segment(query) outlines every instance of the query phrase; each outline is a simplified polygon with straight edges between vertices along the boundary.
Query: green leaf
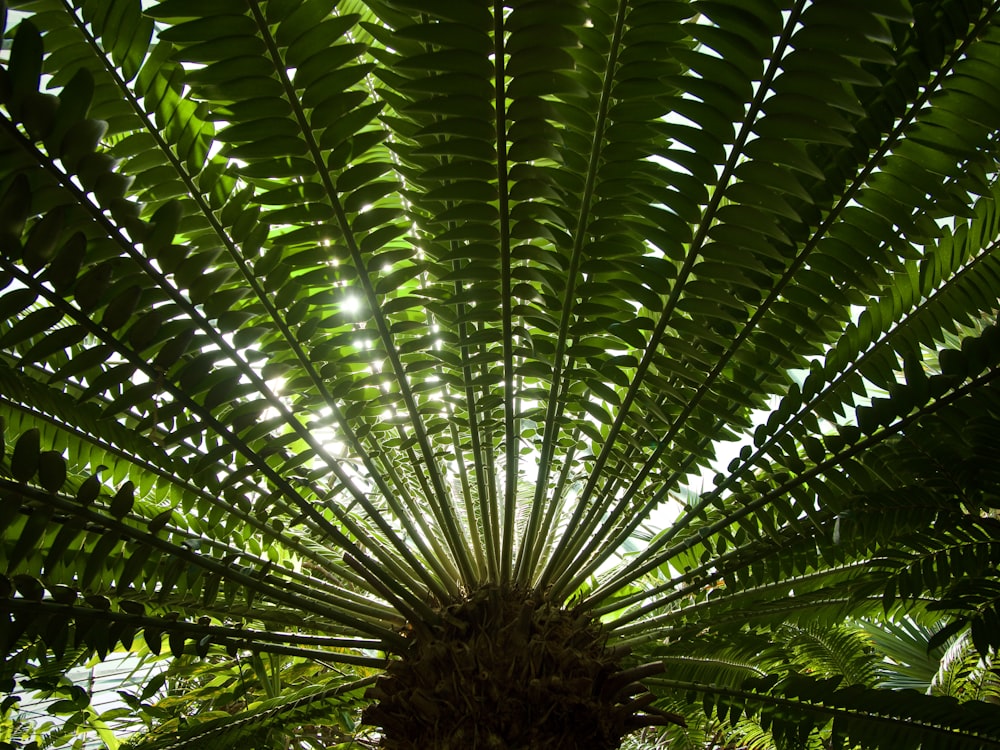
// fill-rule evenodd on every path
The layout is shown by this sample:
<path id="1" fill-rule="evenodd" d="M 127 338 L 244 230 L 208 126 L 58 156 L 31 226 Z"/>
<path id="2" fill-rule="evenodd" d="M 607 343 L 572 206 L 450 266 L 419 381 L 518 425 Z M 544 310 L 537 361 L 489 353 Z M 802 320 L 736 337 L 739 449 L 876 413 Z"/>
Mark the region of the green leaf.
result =
<path id="1" fill-rule="evenodd" d="M 77 492 L 76 499 L 82 505 L 90 505 L 99 495 L 101 487 L 101 482 L 97 474 L 88 477 L 80 486 Z"/>
<path id="2" fill-rule="evenodd" d="M 159 513 L 147 522 L 147 529 L 150 533 L 154 534 L 166 526 L 172 520 L 173 512 L 172 508 Z"/>
<path id="3" fill-rule="evenodd" d="M 68 132 L 86 119 L 95 91 L 95 84 L 93 76 L 89 69 L 82 67 L 76 69 L 71 78 L 59 94 L 58 118 L 52 131 L 46 139 L 46 146 L 54 151 L 62 142 Z"/>
<path id="4" fill-rule="evenodd" d="M 21 116 L 24 127 L 31 141 L 40 141 L 48 138 L 53 131 L 57 120 L 57 112 L 59 105 L 59 99 L 54 95 L 37 92 L 32 92 L 27 95 Z"/>
<path id="5" fill-rule="evenodd" d="M 256 30 L 254 22 L 244 14 L 238 12 L 227 15 L 217 14 L 173 25 L 158 35 L 161 40 L 172 42 L 201 42 L 232 37 L 232 41 L 222 43 L 235 46 L 237 38 L 241 35 L 253 35 Z M 219 55 L 224 54 L 220 49 Z M 231 55 L 225 54 L 225 58 Z"/>
<path id="6" fill-rule="evenodd" d="M 136 285 L 131 285 L 115 296 L 105 309 L 100 323 L 107 331 L 112 332 L 120 328 L 130 321 L 138 303 L 142 292 L 141 288 Z"/>
<path id="7" fill-rule="evenodd" d="M 71 170 L 75 170 L 84 157 L 95 152 L 97 148 L 107 131 L 108 127 L 106 122 L 92 119 L 85 119 L 68 131 L 60 143 L 57 152 L 64 165 Z"/>
<path id="8" fill-rule="evenodd" d="M 162 648 L 162 631 L 148 626 L 143 629 L 143 637 L 147 647 L 153 655 L 159 655 Z"/>
<path id="9" fill-rule="evenodd" d="M 80 585 L 83 590 L 90 588 L 100 574 L 105 570 L 113 558 L 111 554 L 120 541 L 120 535 L 116 532 L 110 532 L 104 534 L 99 538 L 88 556 L 80 581 Z"/>
<path id="10" fill-rule="evenodd" d="M 246 10 L 241 0 L 165 0 L 144 10 L 145 15 L 158 19 L 187 18 L 196 18 L 206 15 L 238 14 Z M 151 696 L 142 695 L 143 701 Z"/>
<path id="11" fill-rule="evenodd" d="M 169 246 L 177 232 L 182 215 L 182 209 L 180 203 L 176 201 L 168 201 L 156 210 L 151 218 L 149 231 L 143 239 L 143 249 L 155 258 L 165 247 Z"/>
<path id="12" fill-rule="evenodd" d="M 10 92 L 7 99 L 7 104 L 15 118 L 23 115 L 29 94 L 37 92 L 40 82 L 43 48 L 41 36 L 37 28 L 31 21 L 26 19 L 19 23 L 11 46 L 8 67 L 10 75 Z"/>
<path id="13" fill-rule="evenodd" d="M 60 451 L 44 451 L 39 454 L 38 463 L 39 482 L 43 488 L 50 492 L 56 492 L 61 489 L 67 478 L 66 463 Z"/>
<path id="14" fill-rule="evenodd" d="M 61 295 L 66 295 L 71 291 L 76 281 L 86 256 L 87 244 L 85 235 L 81 232 L 75 232 L 65 241 L 42 276 L 52 284 L 54 291 Z"/>
<path id="15" fill-rule="evenodd" d="M 88 333 L 83 325 L 72 325 L 57 329 L 48 333 L 23 354 L 21 358 L 21 365 L 40 361 L 80 343 Z"/>
<path id="16" fill-rule="evenodd" d="M 63 311 L 56 308 L 46 307 L 34 310 L 16 323 L 0 338 L 0 347 L 11 348 L 29 338 L 41 335 L 57 324 L 63 317 Z"/>
<path id="17" fill-rule="evenodd" d="M 79 710 L 76 701 L 72 700 L 65 699 L 61 700 L 57 700 L 48 705 L 46 711 L 51 714 L 55 715 L 75 713 Z"/>
<path id="18" fill-rule="evenodd" d="M 111 514 L 117 518 L 122 518 L 130 512 L 134 504 L 135 486 L 131 480 L 126 480 L 118 489 L 109 504 L 108 509 Z"/>
<path id="19" fill-rule="evenodd" d="M 28 482 L 38 473 L 40 458 L 40 432 L 38 428 L 32 428 L 22 432 L 17 441 L 11 456 L 10 470 L 14 479 L 20 482 Z"/>
<path id="20" fill-rule="evenodd" d="M 26 268 L 32 273 L 40 269 L 51 260 L 55 254 L 57 243 L 64 226 L 65 214 L 64 209 L 60 207 L 55 210 L 48 212 L 32 226 L 25 241 L 23 251 L 23 262 Z"/>
<path id="21" fill-rule="evenodd" d="M 359 164 L 344 171 L 337 179 L 337 190 L 343 193 L 348 193 L 376 179 L 391 169 L 392 165 L 387 163 L 369 162 L 367 163 Z"/>
<path id="22" fill-rule="evenodd" d="M 29 215 L 31 194 L 28 179 L 24 173 L 18 173 L 12 180 L 0 200 L 0 255 L 7 257 L 21 257 L 21 236 Z"/>
<path id="23" fill-rule="evenodd" d="M 5 567 L 9 571 L 16 571 L 36 548 L 46 529 L 52 520 L 52 513 L 46 509 L 36 508 L 30 511 L 12 548 L 9 552 Z M 13 576 L 12 580 L 17 591 L 22 594 L 25 598 L 38 600 L 42 599 L 42 585 L 31 576 L 26 574 Z"/>

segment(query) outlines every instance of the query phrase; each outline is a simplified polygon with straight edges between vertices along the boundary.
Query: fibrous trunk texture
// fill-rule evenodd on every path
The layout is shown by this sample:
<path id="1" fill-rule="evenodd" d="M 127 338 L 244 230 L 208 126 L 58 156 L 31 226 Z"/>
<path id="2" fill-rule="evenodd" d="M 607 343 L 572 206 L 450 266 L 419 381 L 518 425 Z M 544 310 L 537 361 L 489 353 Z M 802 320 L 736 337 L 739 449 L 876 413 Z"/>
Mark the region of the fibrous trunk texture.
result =
<path id="1" fill-rule="evenodd" d="M 365 722 L 382 728 L 382 746 L 394 750 L 464 750 L 471 748 L 506 750 L 541 748 L 548 750 L 610 750 L 619 747 L 623 735 L 642 726 L 678 719 L 650 708 L 651 697 L 636 680 L 658 667 L 621 670 L 618 660 L 626 655 L 608 647 L 604 631 L 587 614 L 557 607 L 536 593 L 487 586 L 441 609 L 441 623 L 432 627 L 417 624 L 411 632 L 412 643 L 400 659 L 391 661 L 385 674 L 367 695 L 376 701 L 364 714 Z"/>

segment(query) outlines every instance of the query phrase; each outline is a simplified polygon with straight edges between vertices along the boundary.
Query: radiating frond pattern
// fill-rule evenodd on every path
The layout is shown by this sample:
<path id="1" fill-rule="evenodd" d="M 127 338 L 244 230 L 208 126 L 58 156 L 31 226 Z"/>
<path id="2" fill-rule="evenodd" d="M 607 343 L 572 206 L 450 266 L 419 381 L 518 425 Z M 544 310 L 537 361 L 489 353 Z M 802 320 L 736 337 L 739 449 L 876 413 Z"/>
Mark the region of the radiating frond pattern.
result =
<path id="1" fill-rule="evenodd" d="M 475 0 L 8 0 L 0 3 L 0 539 L 5 691 L 70 689 L 46 668 L 123 650 L 174 656 L 168 687 L 197 659 L 225 685 L 265 657 L 324 666 L 283 684 L 277 667 L 243 689 L 223 716 L 213 704 L 181 727 L 156 687 L 129 707 L 149 720 L 132 747 L 228 747 L 237 742 L 362 742 L 394 747 L 575 747 L 572 730 L 652 746 L 1000 748 L 1000 713 L 988 674 L 1000 642 L 1000 390 L 998 147 L 1000 84 L 1000 3 L 981 0 Z M 965 642 L 943 689 L 915 697 L 882 681 L 873 631 L 928 628 L 928 650 Z M 106 743 L 113 732 L 76 692 L 59 707 L 72 727 L 92 722 Z M 397 718 L 416 712 L 428 734 L 404 740 Z M 458 711 L 469 718 L 442 733 L 438 717 Z M 472 633 L 475 649 L 441 650 Z"/>

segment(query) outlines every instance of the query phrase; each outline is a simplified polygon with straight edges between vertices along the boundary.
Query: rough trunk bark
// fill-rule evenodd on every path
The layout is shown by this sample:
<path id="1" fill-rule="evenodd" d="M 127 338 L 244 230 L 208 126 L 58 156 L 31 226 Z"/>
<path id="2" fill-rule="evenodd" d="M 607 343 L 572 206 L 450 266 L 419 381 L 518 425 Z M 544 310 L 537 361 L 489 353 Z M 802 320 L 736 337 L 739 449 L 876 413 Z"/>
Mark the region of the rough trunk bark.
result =
<path id="1" fill-rule="evenodd" d="M 434 626 L 413 623 L 412 643 L 401 659 L 391 661 L 384 677 L 367 694 L 376 701 L 364 714 L 365 722 L 382 728 L 382 746 L 391 750 L 465 750 L 472 748 L 507 750 L 542 748 L 549 750 L 615 750 L 626 733 L 654 723 L 663 723 L 665 715 L 650 707 L 652 698 L 638 680 L 658 669 L 658 665 L 624 670 L 620 662 L 628 655 L 608 646 L 606 633 L 586 612 L 560 609 L 536 593 L 487 586 L 440 610 L 441 622 Z"/>

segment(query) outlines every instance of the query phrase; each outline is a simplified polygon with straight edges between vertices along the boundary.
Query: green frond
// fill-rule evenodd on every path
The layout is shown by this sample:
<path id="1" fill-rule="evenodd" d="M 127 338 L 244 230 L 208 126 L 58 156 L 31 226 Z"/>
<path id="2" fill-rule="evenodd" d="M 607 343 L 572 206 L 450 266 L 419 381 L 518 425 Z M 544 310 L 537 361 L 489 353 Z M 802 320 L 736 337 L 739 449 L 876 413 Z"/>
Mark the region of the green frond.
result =
<path id="1" fill-rule="evenodd" d="M 352 720 L 343 718 L 350 708 L 357 705 L 363 691 L 373 680 L 366 679 L 335 685 L 318 685 L 260 702 L 232 716 L 224 716 L 199 722 L 179 730 L 151 732 L 134 738 L 122 746 L 139 750 L 167 750 L 185 748 L 208 748 L 227 750 L 251 743 L 268 744 L 270 732 L 281 735 L 296 725 L 330 726 L 345 740 L 354 728 Z"/>
<path id="2" fill-rule="evenodd" d="M 896 743 L 895 747 L 929 747 L 984 748 L 997 746 L 995 725 L 991 723 L 992 708 L 984 702 L 972 701 L 963 703 L 939 699 L 913 691 L 878 690 L 862 686 L 836 688 L 837 678 L 825 681 L 799 675 L 794 675 L 782 680 L 772 677 L 747 681 L 743 687 L 735 689 L 717 685 L 674 682 L 661 677 L 654 680 L 664 687 L 692 691 L 703 700 L 706 714 L 735 724 L 743 714 L 750 716 L 771 734 L 777 747 L 804 747 L 811 733 L 826 726 L 832 745 L 838 747 L 852 747 L 859 743 Z"/>

